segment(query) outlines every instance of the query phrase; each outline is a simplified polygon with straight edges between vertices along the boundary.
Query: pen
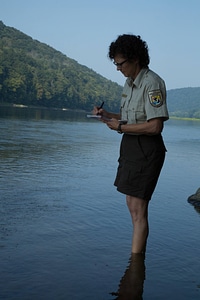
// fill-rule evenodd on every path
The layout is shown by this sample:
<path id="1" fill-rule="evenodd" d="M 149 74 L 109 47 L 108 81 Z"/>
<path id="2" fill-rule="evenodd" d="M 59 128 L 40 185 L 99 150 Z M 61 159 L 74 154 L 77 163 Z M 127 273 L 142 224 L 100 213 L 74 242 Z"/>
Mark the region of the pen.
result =
<path id="1" fill-rule="evenodd" d="M 99 108 L 100 109 L 103 107 L 104 103 L 104 100 Z"/>
<path id="2" fill-rule="evenodd" d="M 104 105 L 104 101 L 103 101 L 99 108 L 98 109 L 98 110 L 102 109 L 103 105 Z M 96 114 L 99 115 L 99 113 Z"/>

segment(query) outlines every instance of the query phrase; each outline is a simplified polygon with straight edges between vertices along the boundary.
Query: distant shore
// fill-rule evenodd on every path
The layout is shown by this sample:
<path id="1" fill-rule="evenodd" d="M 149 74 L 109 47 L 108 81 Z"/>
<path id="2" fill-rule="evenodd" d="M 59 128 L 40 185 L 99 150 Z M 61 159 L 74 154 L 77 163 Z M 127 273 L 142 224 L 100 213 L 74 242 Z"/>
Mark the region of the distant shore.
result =
<path id="1" fill-rule="evenodd" d="M 41 109 L 45 109 L 58 110 L 80 112 L 86 112 L 85 110 L 81 109 L 77 109 L 61 108 L 51 107 L 35 106 L 30 106 L 21 104 L 9 103 L 4 102 L 0 102 L 0 107 L 7 106 L 11 107 L 24 108 Z M 200 121 L 200 118 L 190 118 L 182 117 L 170 116 L 170 119 L 176 120 L 193 121 Z"/>
<path id="2" fill-rule="evenodd" d="M 177 117 L 173 116 L 169 118 L 172 119 L 179 120 L 183 120 L 188 121 L 186 120 L 191 121 L 200 121 L 200 119 L 196 118 L 189 118 Z"/>

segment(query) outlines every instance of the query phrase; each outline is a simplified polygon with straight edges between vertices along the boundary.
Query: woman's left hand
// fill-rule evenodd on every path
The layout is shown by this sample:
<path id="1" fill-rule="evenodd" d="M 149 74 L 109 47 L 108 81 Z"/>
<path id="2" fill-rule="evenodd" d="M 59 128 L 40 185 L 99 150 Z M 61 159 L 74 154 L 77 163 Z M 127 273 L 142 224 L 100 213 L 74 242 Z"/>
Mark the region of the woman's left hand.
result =
<path id="1" fill-rule="evenodd" d="M 116 119 L 112 118 L 112 119 L 108 121 L 104 121 L 104 123 L 106 123 L 108 127 L 112 130 L 117 130 L 119 125 L 119 121 Z"/>

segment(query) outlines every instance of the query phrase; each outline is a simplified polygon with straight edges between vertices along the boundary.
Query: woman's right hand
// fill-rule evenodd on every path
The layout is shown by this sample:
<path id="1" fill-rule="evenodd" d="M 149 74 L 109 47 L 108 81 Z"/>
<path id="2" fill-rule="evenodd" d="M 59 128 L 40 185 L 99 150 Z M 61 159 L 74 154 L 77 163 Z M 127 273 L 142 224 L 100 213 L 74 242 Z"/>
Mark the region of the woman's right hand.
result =
<path id="1" fill-rule="evenodd" d="M 97 115 L 99 111 L 98 107 L 96 106 L 95 105 L 92 111 L 92 114 Z"/>
<path id="2" fill-rule="evenodd" d="M 108 112 L 103 109 L 96 106 L 94 106 L 92 113 L 96 115 L 97 115 L 105 116 L 106 118 L 107 113 Z"/>

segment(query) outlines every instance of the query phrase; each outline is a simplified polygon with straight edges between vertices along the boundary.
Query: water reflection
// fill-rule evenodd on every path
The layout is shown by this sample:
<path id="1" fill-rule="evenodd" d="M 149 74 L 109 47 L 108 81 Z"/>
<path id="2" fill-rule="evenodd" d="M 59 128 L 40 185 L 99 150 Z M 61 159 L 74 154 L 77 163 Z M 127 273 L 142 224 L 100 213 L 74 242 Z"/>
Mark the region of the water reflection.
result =
<path id="1" fill-rule="evenodd" d="M 78 119 L 80 121 L 88 121 L 86 118 L 86 112 L 80 111 L 59 109 L 47 108 L 34 107 L 8 106 L 1 106 L 0 104 L 0 117 L 3 118 L 22 119 L 47 120 L 64 120 L 73 121 Z"/>
<path id="2" fill-rule="evenodd" d="M 200 214 L 200 203 L 197 204 L 199 205 L 195 205 L 195 203 L 190 203 L 192 202 L 188 201 L 191 205 L 193 205 L 194 208 L 196 212 Z"/>
<path id="3" fill-rule="evenodd" d="M 142 300 L 143 298 L 143 288 L 145 277 L 145 255 L 143 254 L 132 254 L 129 260 L 129 264 L 123 276 L 120 281 L 118 291 L 115 293 L 110 293 L 114 296 L 116 296 L 115 300 Z"/>
<path id="4" fill-rule="evenodd" d="M 111 190 L 112 180 L 116 165 L 120 137 L 97 121 L 86 119 L 86 113 L 40 109 L 16 108 L 2 109 L 0 105 L 0 125 L 1 133 L 0 156 L 0 185 L 1 189 L 0 202 L 0 269 L 3 275 L 0 281 L 0 299 L 14 300 L 19 299 L 74 299 L 78 300 L 105 299 L 140 299 L 148 297 L 148 299 L 199 299 L 199 251 L 200 247 L 199 230 L 199 215 L 186 201 L 188 191 L 199 187 L 199 154 L 200 150 L 199 135 L 200 123 L 184 126 L 179 121 L 167 122 L 165 134 L 168 148 L 168 157 L 160 186 L 155 197 L 157 201 L 152 202 L 152 224 L 153 233 L 149 248 L 157 251 L 150 251 L 148 258 L 148 274 L 145 279 L 145 265 L 147 261 L 140 257 L 131 257 L 126 269 L 121 255 L 129 246 L 130 233 L 127 229 L 127 210 L 120 195 Z M 101 256 L 101 266 L 110 265 L 106 268 L 102 267 L 100 275 L 97 263 L 97 256 Z M 121 250 L 113 256 L 111 245 Z M 116 261 L 118 261 L 117 271 L 122 270 L 116 281 Z M 115 293 L 111 293 L 109 287 L 115 283 Z M 119 218 L 121 223 L 116 234 L 116 222 Z M 99 183 L 104 185 L 104 189 L 99 189 Z M 187 169 L 187 177 L 183 171 Z M 120 202 L 116 206 L 116 200 Z"/>
<path id="5" fill-rule="evenodd" d="M 199 213 L 200 215 L 200 206 L 194 206 L 194 207 L 198 214 Z"/>

